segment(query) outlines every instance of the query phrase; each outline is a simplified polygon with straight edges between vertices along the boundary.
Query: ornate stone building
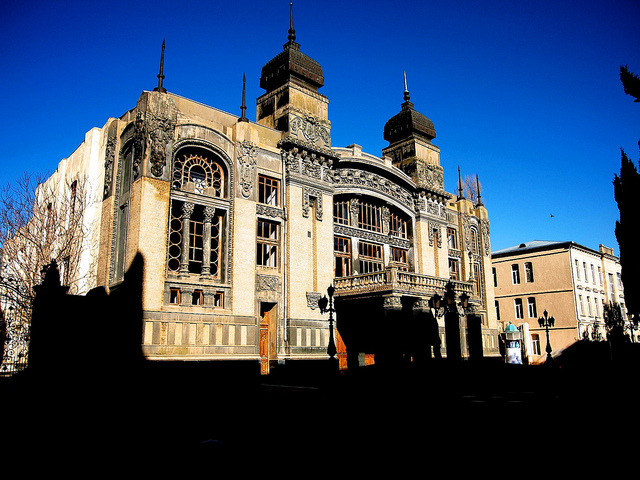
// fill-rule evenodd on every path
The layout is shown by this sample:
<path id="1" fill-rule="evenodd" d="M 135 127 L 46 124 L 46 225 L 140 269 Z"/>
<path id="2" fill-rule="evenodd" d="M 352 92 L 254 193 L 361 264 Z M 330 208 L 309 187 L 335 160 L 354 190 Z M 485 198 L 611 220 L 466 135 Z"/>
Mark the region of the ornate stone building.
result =
<path id="1" fill-rule="evenodd" d="M 284 49 L 263 67 L 259 85 L 266 91 L 257 101 L 256 123 L 246 119 L 244 100 L 240 117 L 165 91 L 161 66 L 157 89 L 143 92 L 134 108 L 118 118 L 111 118 L 101 130 L 96 181 L 103 185 L 99 211 L 100 242 L 95 283 L 116 289 L 137 251 L 144 256 L 143 323 L 143 352 L 150 359 L 238 359 L 260 361 L 265 373 L 273 362 L 304 358 L 326 358 L 329 332 L 328 318 L 319 311 L 318 300 L 333 283 L 340 346 L 347 348 L 352 366 L 366 352 L 382 359 L 387 351 L 409 358 L 418 350 L 440 343 L 433 351 L 457 356 L 497 354 L 497 332 L 490 269 L 489 221 L 485 206 L 446 192 L 433 123 L 413 108 L 406 86 L 401 111 L 386 123 L 383 136 L 389 143 L 381 158 L 363 152 L 360 146 L 332 147 L 327 97 L 318 92 L 325 82 L 321 66 L 301 51 L 292 25 Z M 454 303 L 442 308 L 430 301 L 437 294 L 456 303 L 461 293 L 471 297 L 466 311 Z M 430 332 L 414 336 L 410 349 L 402 335 L 430 324 Z"/>

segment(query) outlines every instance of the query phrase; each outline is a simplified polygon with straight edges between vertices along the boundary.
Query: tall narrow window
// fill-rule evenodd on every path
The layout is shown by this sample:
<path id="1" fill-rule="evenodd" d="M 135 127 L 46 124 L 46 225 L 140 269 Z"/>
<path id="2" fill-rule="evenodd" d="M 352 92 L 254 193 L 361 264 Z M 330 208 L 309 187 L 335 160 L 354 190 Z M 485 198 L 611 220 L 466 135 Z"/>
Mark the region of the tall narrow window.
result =
<path id="1" fill-rule="evenodd" d="M 586 262 L 583 262 L 584 280 L 587 284 L 588 282 L 587 266 Z"/>
<path id="2" fill-rule="evenodd" d="M 596 284 L 596 282 L 595 269 L 593 264 L 590 265 L 591 270 L 592 278 L 594 284 Z"/>
<path id="3" fill-rule="evenodd" d="M 377 232 L 382 232 L 382 214 L 380 206 L 361 202 L 359 206 L 358 227 L 361 228 Z"/>
<path id="4" fill-rule="evenodd" d="M 267 267 L 274 268 L 278 267 L 279 230 L 279 224 L 271 221 L 259 219 L 257 229 L 257 265 Z"/>
<path id="5" fill-rule="evenodd" d="M 512 274 L 512 281 L 513 285 L 520 284 L 520 278 L 519 265 L 517 264 L 512 264 L 511 268 Z"/>
<path id="6" fill-rule="evenodd" d="M 472 228 L 470 234 L 471 250 L 472 252 L 477 254 L 479 252 L 478 237 L 477 230 L 474 228 Z"/>
<path id="7" fill-rule="evenodd" d="M 534 283 L 533 266 L 531 262 L 527 262 L 524 264 L 525 268 L 525 281 L 528 283 Z"/>
<path id="8" fill-rule="evenodd" d="M 584 306 L 583 299 L 582 295 L 579 295 L 578 298 L 579 307 L 579 311 L 580 315 L 584 315 Z"/>
<path id="9" fill-rule="evenodd" d="M 401 238 L 407 238 L 407 222 L 396 213 L 392 213 L 390 219 L 391 224 L 390 225 L 390 233 L 395 236 Z"/>
<path id="10" fill-rule="evenodd" d="M 495 267 L 493 268 L 492 269 L 493 283 L 494 287 L 496 287 L 498 286 L 497 279 L 497 272 Z"/>
<path id="11" fill-rule="evenodd" d="M 496 300 L 495 303 L 496 318 L 499 322 L 500 320 L 500 310 L 499 301 Z"/>
<path id="12" fill-rule="evenodd" d="M 458 248 L 457 243 L 456 230 L 453 228 L 448 227 L 447 230 L 447 237 L 448 247 L 451 249 L 456 249 Z"/>
<path id="13" fill-rule="evenodd" d="M 579 266 L 579 262 L 576 258 L 575 260 L 575 268 L 576 280 L 580 280 L 580 273 Z"/>
<path id="14" fill-rule="evenodd" d="M 383 270 L 383 265 L 382 246 L 378 244 L 374 244 L 360 241 L 359 246 L 360 273 L 370 273 Z"/>
<path id="15" fill-rule="evenodd" d="M 522 319 L 524 318 L 523 311 L 523 306 L 522 299 L 518 299 L 520 298 L 514 300 L 515 318 L 518 319 Z"/>
<path id="16" fill-rule="evenodd" d="M 529 318 L 536 318 L 537 316 L 537 312 L 535 299 L 534 297 L 530 297 L 527 299 L 528 313 Z"/>
<path id="17" fill-rule="evenodd" d="M 351 275 L 351 240 L 348 238 L 335 236 L 334 239 L 334 256 L 335 260 L 334 277 L 342 277 Z"/>
<path id="18" fill-rule="evenodd" d="M 392 246 L 391 251 L 392 260 L 400 270 L 405 271 L 409 271 L 408 256 L 407 250 L 399 248 L 393 247 Z"/>
<path id="19" fill-rule="evenodd" d="M 263 175 L 259 175 L 259 190 L 258 199 L 259 203 L 277 207 L 279 204 L 279 193 L 280 181 L 277 179 L 269 177 Z"/>
<path id="20" fill-rule="evenodd" d="M 349 201 L 334 201 L 334 223 L 345 225 L 349 225 Z"/>
<path id="21" fill-rule="evenodd" d="M 449 258 L 449 276 L 451 280 L 459 280 L 459 264 L 457 260 L 458 259 L 455 259 Z"/>
<path id="22" fill-rule="evenodd" d="M 602 271 L 600 266 L 598 266 L 598 281 L 599 285 L 602 285 Z"/>

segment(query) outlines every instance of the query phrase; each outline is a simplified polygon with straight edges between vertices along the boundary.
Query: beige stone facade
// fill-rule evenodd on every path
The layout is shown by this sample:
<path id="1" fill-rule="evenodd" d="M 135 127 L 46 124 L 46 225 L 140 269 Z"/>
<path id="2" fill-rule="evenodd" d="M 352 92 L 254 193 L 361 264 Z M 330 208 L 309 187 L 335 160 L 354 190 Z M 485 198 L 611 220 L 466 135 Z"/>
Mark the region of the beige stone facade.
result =
<path id="1" fill-rule="evenodd" d="M 339 327 L 348 328 L 352 315 L 366 316 L 352 308 L 365 302 L 380 308 L 370 315 L 383 317 L 398 307 L 413 319 L 416 311 L 433 313 L 444 346 L 455 340 L 463 357 L 469 354 L 466 313 L 473 317 L 482 354 L 498 355 L 498 346 L 491 269 L 489 222 L 486 207 L 445 191 L 439 148 L 430 141 L 436 136 L 433 123 L 414 109 L 406 90 L 401 112 L 384 127 L 389 145 L 380 157 L 364 153 L 358 145 L 333 148 L 327 98 L 317 90 L 325 83 L 320 65 L 302 53 L 292 30 L 282 52 L 264 66 L 260 84 L 266 91 L 257 101 L 256 122 L 227 113 L 158 88 L 143 92 L 134 108 L 99 129 L 99 153 L 91 167 L 99 166 L 100 197 L 94 218 L 100 241 L 95 273 L 97 284 L 116 289 L 137 251 L 144 257 L 144 317 L 143 350 L 147 358 L 189 360 L 241 359 L 261 362 L 265 373 L 274 362 L 302 358 L 326 358 L 329 339 L 328 317 L 318 309 L 318 299 L 334 284 Z M 470 295 L 470 307 L 456 314 L 456 329 L 447 332 L 444 314 L 428 302 L 436 293 L 444 297 L 449 280 L 452 293 Z M 392 321 L 383 326 L 389 344 L 396 343 L 396 327 Z M 360 353 L 377 353 L 364 345 Z M 344 341 L 357 351 L 359 343 Z"/>
<path id="2" fill-rule="evenodd" d="M 605 306 L 612 302 L 620 305 L 624 313 L 624 291 L 620 276 L 621 269 L 619 259 L 613 255 L 613 250 L 602 245 L 596 251 L 572 242 L 558 242 L 533 241 L 492 253 L 492 262 L 496 312 L 499 325 L 503 331 L 510 323 L 520 328 L 523 335 L 523 346 L 526 359 L 532 363 L 540 363 L 546 359 L 546 331 L 539 326 L 538 320 L 545 310 L 555 319 L 555 326 L 550 331 L 550 341 L 554 356 L 561 353 L 563 349 L 584 338 L 592 338 L 600 334 L 604 339 L 605 333 L 603 314 Z"/>

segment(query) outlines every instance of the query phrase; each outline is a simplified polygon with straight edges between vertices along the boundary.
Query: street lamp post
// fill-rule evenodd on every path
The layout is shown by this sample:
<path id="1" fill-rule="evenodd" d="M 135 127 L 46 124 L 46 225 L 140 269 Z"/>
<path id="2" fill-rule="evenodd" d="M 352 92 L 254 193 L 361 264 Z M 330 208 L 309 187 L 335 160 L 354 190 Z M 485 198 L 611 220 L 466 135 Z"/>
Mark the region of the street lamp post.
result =
<path id="1" fill-rule="evenodd" d="M 541 328 L 545 328 L 546 332 L 547 345 L 546 346 L 547 358 L 545 364 L 551 365 L 555 363 L 551 355 L 552 349 L 550 344 L 549 329 L 554 327 L 555 321 L 554 316 L 549 316 L 546 308 L 543 313 L 543 317 L 538 317 L 538 322 Z"/>
<path id="2" fill-rule="evenodd" d="M 336 361 L 335 356 L 337 352 L 336 346 L 334 341 L 333 324 L 334 319 L 332 314 L 336 311 L 333 307 L 333 296 L 336 289 L 331 285 L 327 288 L 328 297 L 324 296 L 318 299 L 318 305 L 321 313 L 329 312 L 329 327 L 330 331 L 328 347 L 327 348 L 327 352 L 330 358 L 330 362 L 333 363 Z"/>

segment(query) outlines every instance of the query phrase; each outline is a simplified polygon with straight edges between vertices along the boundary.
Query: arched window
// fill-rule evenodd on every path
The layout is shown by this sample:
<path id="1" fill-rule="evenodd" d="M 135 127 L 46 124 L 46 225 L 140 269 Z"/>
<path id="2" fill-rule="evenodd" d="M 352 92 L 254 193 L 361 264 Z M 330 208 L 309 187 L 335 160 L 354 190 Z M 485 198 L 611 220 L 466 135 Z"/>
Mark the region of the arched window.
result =
<path id="1" fill-rule="evenodd" d="M 184 154 L 176 158 L 174 162 L 173 177 L 172 187 L 178 189 L 189 190 L 193 189 L 195 193 L 208 195 L 218 197 L 224 197 L 224 184 L 225 178 L 224 171 L 220 163 L 201 154 L 195 154 Z"/>

